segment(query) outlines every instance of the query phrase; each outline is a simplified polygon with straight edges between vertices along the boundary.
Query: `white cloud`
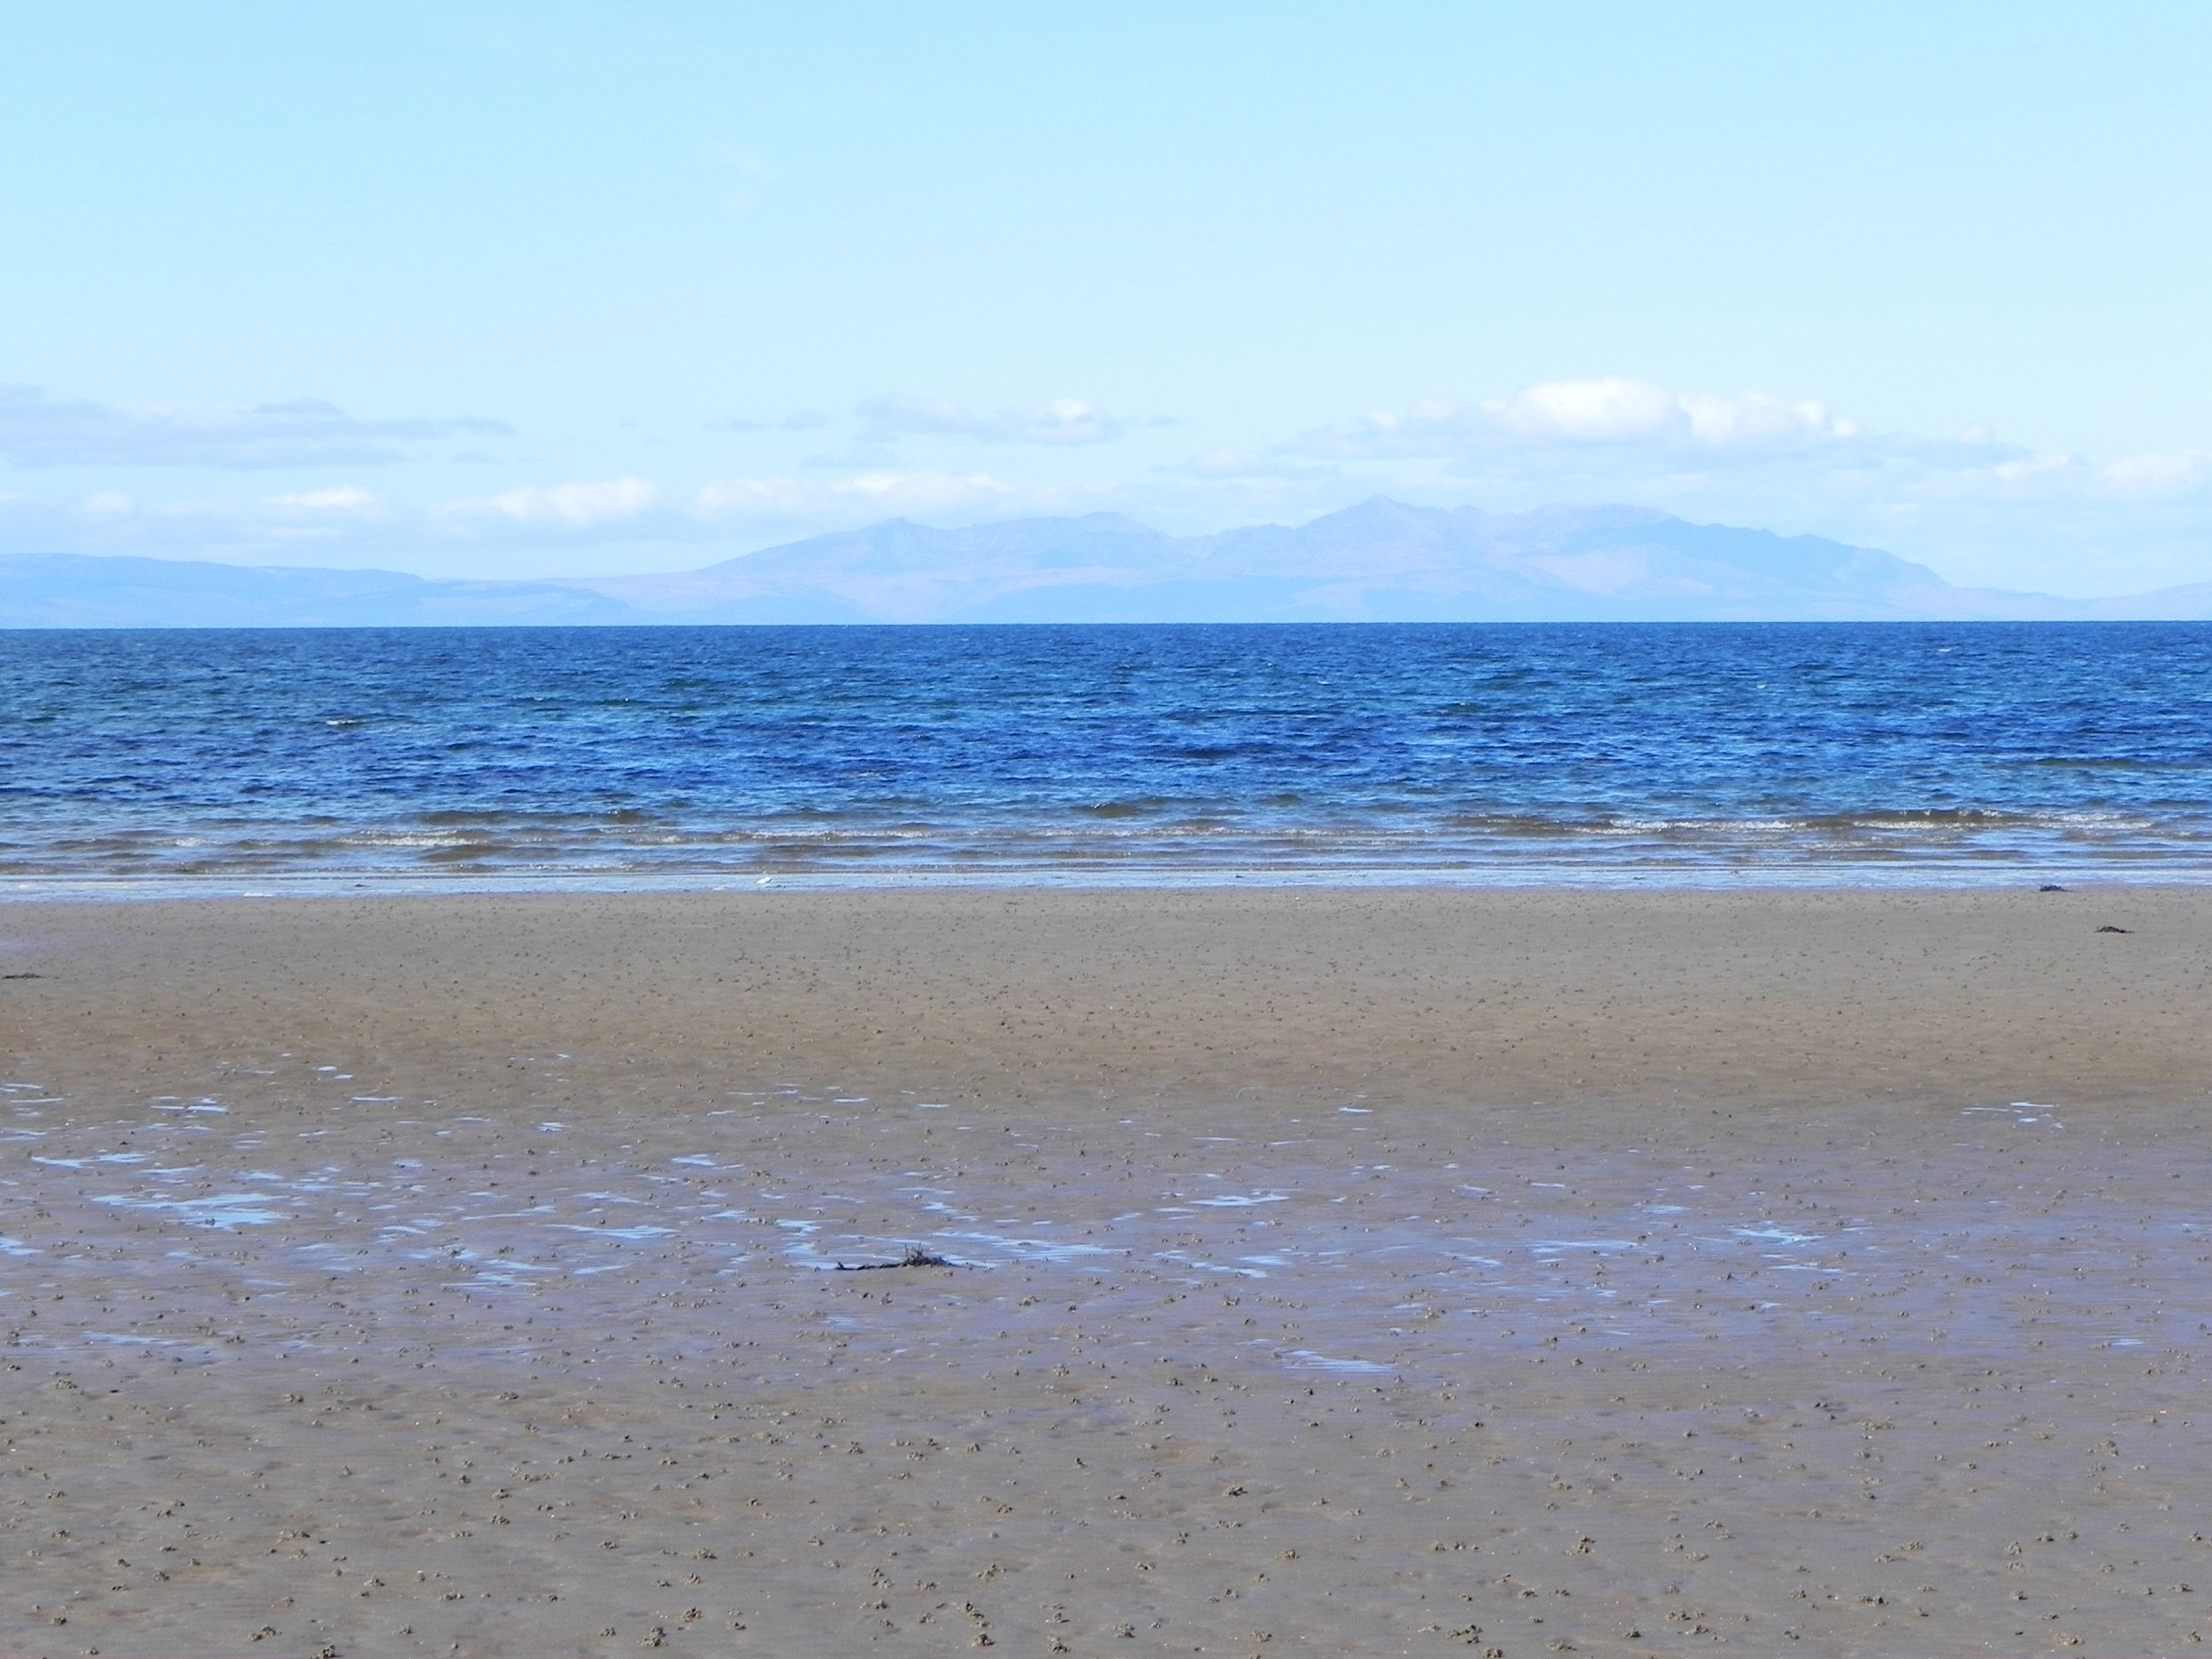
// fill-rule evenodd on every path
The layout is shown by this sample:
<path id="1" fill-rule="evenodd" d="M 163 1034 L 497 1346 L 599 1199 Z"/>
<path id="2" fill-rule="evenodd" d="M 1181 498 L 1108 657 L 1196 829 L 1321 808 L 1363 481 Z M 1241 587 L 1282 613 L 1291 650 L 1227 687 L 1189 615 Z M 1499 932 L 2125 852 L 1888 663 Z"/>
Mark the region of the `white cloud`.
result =
<path id="1" fill-rule="evenodd" d="M 573 529 L 587 529 L 611 522 L 634 518 L 655 506 L 661 496 L 657 484 L 634 476 L 609 480 L 566 482 L 550 487 L 525 487 L 480 498 L 448 503 L 436 510 L 441 515 L 457 518 L 503 519 L 516 523 L 557 525 Z"/>
<path id="2" fill-rule="evenodd" d="M 340 487 L 276 495 L 268 499 L 273 505 L 311 513 L 358 513 L 373 511 L 379 503 L 377 498 L 372 492 L 355 487 Z"/>
<path id="3" fill-rule="evenodd" d="M 2179 454 L 2148 454 L 2120 458 L 2095 469 L 2096 482 L 2108 494 L 2119 499 L 2153 501 L 2181 498 L 2202 492 L 2212 480 L 2212 457 Z"/>
<path id="4" fill-rule="evenodd" d="M 707 422 L 708 429 L 739 434 L 754 434 L 775 428 L 786 431 L 803 431 L 818 429 L 829 425 L 830 418 L 826 412 L 812 408 L 803 408 L 793 411 L 777 421 L 771 422 L 747 417 L 739 417 Z"/>
<path id="5" fill-rule="evenodd" d="M 1222 480 L 1280 476 L 1295 469 L 1279 457 L 1233 446 L 1217 446 L 1195 452 L 1185 464 L 1185 471 L 1203 479 Z"/>
<path id="6" fill-rule="evenodd" d="M 682 568 L 702 546 L 726 548 L 733 534 L 750 543 L 906 516 L 958 521 L 1018 512 L 1085 511 L 1096 503 L 1071 488 L 1024 489 L 986 473 L 879 471 L 833 478 L 741 477 L 679 491 L 638 476 L 517 488 L 481 497 L 422 507 L 347 484 L 233 500 L 181 497 L 140 499 L 111 490 L 69 499 L 0 495 L 0 550 L 125 553 L 253 563 L 311 557 L 317 564 L 425 565 L 426 549 L 439 549 L 426 567 L 449 569 L 495 558 L 517 575 L 574 558 L 593 545 L 661 545 L 664 550 L 647 568 Z"/>
<path id="7" fill-rule="evenodd" d="M 1015 488 L 985 474 L 870 472 L 835 480 L 799 480 L 783 477 L 733 480 L 709 483 L 695 495 L 695 510 L 702 518 L 716 522 L 733 520 L 791 521 L 816 518 L 849 519 L 856 513 L 881 516 L 965 511 L 1000 506 L 1018 495 Z"/>
<path id="8" fill-rule="evenodd" d="M 251 469 L 388 463 L 404 457 L 396 444 L 423 442 L 462 434 L 505 433 L 504 423 L 480 419 L 362 419 L 324 401 L 307 399 L 245 407 L 172 404 L 112 405 L 51 397 L 37 387 L 0 384 L 0 456 L 23 467 L 79 465 L 172 466 Z"/>
<path id="9" fill-rule="evenodd" d="M 1081 446 L 1113 441 L 1125 434 L 1128 423 L 1079 399 L 1060 399 L 1032 411 L 976 412 L 946 400 L 894 395 L 867 399 L 854 408 L 866 442 L 885 442 L 902 435 L 952 435 L 988 442 Z"/>
<path id="10" fill-rule="evenodd" d="M 1400 414 L 1377 414 L 1303 434 L 1274 451 L 1286 461 L 1333 466 L 1342 488 L 1410 490 L 1431 501 L 1448 492 L 1490 506 L 1617 501 L 1739 521 L 1867 534 L 1893 520 L 1869 518 L 1970 499 L 2102 499 L 2195 488 L 2187 457 L 2155 457 L 2098 470 L 2072 457 L 2039 454 L 1977 428 L 1949 439 L 1871 430 L 1818 401 L 1757 393 L 1694 395 L 1626 378 L 1544 382 L 1482 403 L 1424 400 Z"/>
<path id="11" fill-rule="evenodd" d="M 1991 442 L 1997 457 L 1978 464 L 1972 456 L 1950 452 L 1946 457 L 1957 465 L 1926 465 L 1913 481 L 1910 494 L 1919 498 L 2050 506 L 2080 503 L 2144 508 L 2194 502 L 2212 505 L 2212 457 L 2176 453 L 2147 453 L 2098 463 L 2071 453 L 2007 450 Z"/>
<path id="12" fill-rule="evenodd" d="M 1618 377 L 1538 382 L 1506 396 L 1471 404 L 1435 398 L 1418 401 L 1402 414 L 1381 413 L 1306 435 L 1294 446 L 1311 453 L 1344 458 L 1385 455 L 1452 455 L 1473 449 L 1507 449 L 1548 446 L 1615 446 L 1712 453 L 1804 447 L 1855 441 L 1864 435 L 1857 422 L 1836 416 L 1822 402 L 1787 400 L 1761 393 L 1686 395 L 1647 381 Z"/>
<path id="13" fill-rule="evenodd" d="M 1578 442 L 1613 442 L 1658 435 L 1686 420 L 1680 399 L 1649 382 L 1619 379 L 1548 381 L 1528 387 L 1509 398 L 1483 405 L 1481 414 L 1506 429 L 1532 435 Z"/>
<path id="14" fill-rule="evenodd" d="M 1824 403 L 1813 400 L 1792 402 L 1757 392 L 1730 397 L 1705 396 L 1678 398 L 1678 404 L 1688 420 L 1693 437 L 1702 443 L 1720 449 L 1852 441 L 1863 435 L 1858 422 L 1834 415 Z"/>

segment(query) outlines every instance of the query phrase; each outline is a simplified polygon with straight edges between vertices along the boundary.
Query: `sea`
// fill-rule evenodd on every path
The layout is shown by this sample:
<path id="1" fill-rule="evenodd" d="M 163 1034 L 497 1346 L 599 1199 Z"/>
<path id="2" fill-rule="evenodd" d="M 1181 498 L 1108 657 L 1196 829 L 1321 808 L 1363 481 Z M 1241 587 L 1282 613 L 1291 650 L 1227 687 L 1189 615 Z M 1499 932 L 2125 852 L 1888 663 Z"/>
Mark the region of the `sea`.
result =
<path id="1" fill-rule="evenodd" d="M 1394 625 L 43 631 L 0 632 L 0 896 L 967 884 L 1947 885 L 2212 879 L 2212 626 L 2195 624 Z"/>

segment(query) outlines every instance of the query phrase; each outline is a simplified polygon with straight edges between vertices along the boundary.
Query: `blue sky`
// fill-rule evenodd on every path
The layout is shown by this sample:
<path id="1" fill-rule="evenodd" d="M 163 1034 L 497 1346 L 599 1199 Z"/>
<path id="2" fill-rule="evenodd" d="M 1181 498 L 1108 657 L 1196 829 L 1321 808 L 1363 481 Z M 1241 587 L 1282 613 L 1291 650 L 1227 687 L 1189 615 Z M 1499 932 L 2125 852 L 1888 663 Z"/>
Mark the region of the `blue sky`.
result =
<path id="1" fill-rule="evenodd" d="M 0 15 L 0 551 L 76 550 L 499 575 L 684 569 L 809 533 L 902 514 L 933 522 L 1112 509 L 1178 532 L 1309 517 L 1375 494 L 1496 509 L 1609 500 L 1888 547 L 1963 581 L 2109 594 L 2212 577 L 2212 7 L 2193 4 L 347 4 L 25 2 Z"/>

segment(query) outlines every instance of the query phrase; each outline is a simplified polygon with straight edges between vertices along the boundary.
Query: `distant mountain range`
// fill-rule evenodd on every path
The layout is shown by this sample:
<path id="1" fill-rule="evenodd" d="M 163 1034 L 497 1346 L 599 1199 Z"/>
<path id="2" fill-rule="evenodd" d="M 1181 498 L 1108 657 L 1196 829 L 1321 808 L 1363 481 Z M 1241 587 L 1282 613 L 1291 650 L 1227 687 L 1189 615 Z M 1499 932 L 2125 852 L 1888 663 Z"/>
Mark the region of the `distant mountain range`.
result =
<path id="1" fill-rule="evenodd" d="M 941 531 L 901 519 L 782 545 L 684 573 L 501 582 L 440 580 L 382 571 L 283 568 L 61 554 L 0 557 L 0 627 L 102 627 L 971 622 L 2212 619 L 2212 582 L 2099 601 L 1952 586 L 1921 564 L 1821 538 L 1692 523 L 1655 511 L 1617 506 L 1550 508 L 1515 514 L 1414 507 L 1378 497 L 1296 527 L 1261 525 L 1205 537 L 1171 537 L 1116 514 L 1031 518 Z"/>
<path id="2" fill-rule="evenodd" d="M 581 589 L 546 583 L 437 580 L 388 571 L 243 566 L 206 562 L 56 554 L 0 556 L 0 627 L 262 627 L 620 623 L 644 620 L 619 603 Z"/>

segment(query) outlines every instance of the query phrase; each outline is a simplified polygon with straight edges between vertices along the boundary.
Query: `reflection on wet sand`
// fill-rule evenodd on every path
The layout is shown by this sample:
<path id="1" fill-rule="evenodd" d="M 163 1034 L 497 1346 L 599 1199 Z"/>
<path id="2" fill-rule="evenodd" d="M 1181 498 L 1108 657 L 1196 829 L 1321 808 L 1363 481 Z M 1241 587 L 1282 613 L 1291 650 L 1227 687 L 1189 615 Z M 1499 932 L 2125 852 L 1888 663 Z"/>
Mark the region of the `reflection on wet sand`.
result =
<path id="1" fill-rule="evenodd" d="M 280 1550 L 397 1609 L 384 1639 L 492 1653 L 574 1640 L 572 1609 L 628 1597 L 611 1627 L 665 1644 L 686 1626 L 804 1643 L 923 1630 L 926 1618 L 1085 1649 L 1127 1623 L 1156 1647 L 1212 1648 L 1273 1619 L 1311 1651 L 1376 1637 L 1410 1652 L 1475 1625 L 1505 1651 L 1715 1639 L 1841 1654 L 1986 1636 L 1993 1614 L 2032 1639 L 2115 1627 L 2114 1575 L 2134 1588 L 2124 1626 L 2147 1640 L 2191 1639 L 2199 1554 L 2170 1502 L 2208 1472 L 2185 1424 L 2209 1304 L 2194 1294 L 2207 1224 L 2165 1198 L 2171 1173 L 2080 1110 L 1993 1104 L 1921 1124 L 1910 1152 L 1827 1133 L 1747 1171 L 1709 1129 L 1697 1152 L 1595 1149 L 1540 1108 L 1493 1110 L 1472 1138 L 1433 1111 L 1201 1105 L 1087 1119 L 783 1087 L 681 1118 L 456 1111 L 380 1094 L 296 1119 L 209 1100 L 101 1110 L 19 1082 L 8 1086 L 8 1358 L 19 1374 L 151 1431 L 205 1412 L 206 1388 L 293 1409 L 234 1440 L 224 1519 L 197 1518 L 151 1463 L 96 1505 L 45 1503 L 42 1562 L 73 1559 L 90 1522 L 131 1566 L 58 1612 L 85 1629 L 157 1628 L 188 1550 L 257 1608 L 279 1598 L 241 1546 L 342 1477 L 349 1496 Z M 2011 1505 L 2039 1547 L 2033 1607 L 2015 1599 L 1974 1514 Z M 366 1632 L 352 1606 L 293 1590 L 294 1630 Z M 841 1480 L 829 1441 L 901 1466 L 892 1489 Z M 640 1370 L 687 1398 L 680 1410 L 600 1392 Z M 949 1263 L 852 1278 L 819 1271 L 918 1249 Z M 1001 1463 L 932 1474 L 950 1431 Z M 2101 1136 L 2101 1191 L 2073 1189 L 2083 1133 Z M 1134 1553 L 1101 1562 L 1084 1535 L 1111 1517 Z M 1326 1594 L 1283 1563 L 1309 1551 L 1339 1570 Z M 1144 1563 L 1169 1549 L 1212 1564 L 1170 1582 Z M 564 1574 L 558 1606 L 522 1588 L 540 1571 Z M 415 1523 L 376 1533 L 357 1518 L 413 1507 Z M 17 1451 L 67 1427 L 42 1409 Z"/>

